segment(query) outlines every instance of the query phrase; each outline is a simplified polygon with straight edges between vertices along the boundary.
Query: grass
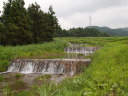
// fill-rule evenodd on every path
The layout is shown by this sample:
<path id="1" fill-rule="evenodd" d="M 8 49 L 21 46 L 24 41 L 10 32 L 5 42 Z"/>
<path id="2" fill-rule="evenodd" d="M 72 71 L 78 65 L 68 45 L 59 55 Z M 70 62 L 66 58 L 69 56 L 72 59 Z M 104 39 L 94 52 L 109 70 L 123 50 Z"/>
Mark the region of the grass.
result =
<path id="1" fill-rule="evenodd" d="M 15 79 L 18 79 L 23 76 L 25 75 L 18 73 L 17 73 L 13 76 L 17 78 Z"/>
<path id="2" fill-rule="evenodd" d="M 0 72 L 5 71 L 6 71 L 9 64 L 11 60 L 19 58 L 23 58 L 21 59 L 26 58 L 27 60 L 27 58 L 31 59 L 30 58 L 34 59 L 33 58 L 39 59 L 37 58 L 41 59 L 48 58 L 54 58 L 61 57 L 64 53 L 63 51 L 66 46 L 67 46 L 67 42 L 63 40 L 57 39 L 55 39 L 55 41 L 47 43 L 39 44 L 26 45 L 22 46 L 18 46 L 14 47 L 10 46 L 5 46 L 7 47 L 0 46 Z"/>
<path id="3" fill-rule="evenodd" d="M 82 42 L 80 43 L 86 42 L 86 40 L 92 44 L 100 46 L 102 46 L 103 47 L 99 50 L 94 54 L 93 53 L 91 65 L 85 70 L 85 72 L 78 76 L 76 76 L 73 78 L 69 78 L 65 80 L 61 83 L 54 87 L 53 85 L 52 90 L 52 92 L 51 93 L 56 91 L 56 95 L 54 96 L 128 96 L 128 58 L 127 60 L 128 54 L 128 38 L 126 37 L 109 37 L 105 38 L 91 38 L 83 38 Z M 76 42 L 76 40 L 78 44 L 80 38 L 76 39 L 77 38 L 62 38 L 66 40 L 67 39 L 71 41 L 69 42 Z M 49 93 L 50 92 L 49 90 L 45 93 Z M 89 41 L 86 39 L 90 39 Z M 97 39 L 99 43 L 97 43 Z M 41 91 L 45 89 L 40 90 Z"/>
<path id="4" fill-rule="evenodd" d="M 128 40 L 128 37 L 62 37 L 64 38 L 60 37 L 62 38 L 58 38 L 61 39 L 68 41 L 72 43 L 79 44 L 88 44 L 84 46 L 87 47 L 96 46 L 100 46 L 103 47 L 104 45 L 108 45 L 106 44 L 112 42 L 110 43 L 115 42 L 121 41 Z"/>
<path id="5" fill-rule="evenodd" d="M 46 74 L 35 78 L 35 80 L 34 80 L 36 84 L 43 84 L 49 82 L 50 82 L 51 76 L 50 74 Z"/>
<path id="6" fill-rule="evenodd" d="M 4 77 L 2 76 L 0 76 L 0 82 L 3 82 L 4 81 Z"/>
<path id="7" fill-rule="evenodd" d="M 53 83 L 49 83 L 49 82 L 46 84 L 36 86 L 33 91 L 26 92 L 26 94 L 31 94 L 28 92 L 32 92 L 30 93 L 35 95 L 32 96 L 128 96 L 128 58 L 127 60 L 128 54 L 128 37 L 104 37 L 102 38 L 98 37 L 93 38 L 91 37 L 83 38 L 79 38 L 74 37 L 70 38 L 58 38 L 56 39 L 57 41 L 61 39 L 63 41 L 67 42 L 69 41 L 73 43 L 87 43 L 91 45 L 92 46 L 100 46 L 101 48 L 91 56 L 92 61 L 90 65 L 82 74 L 75 76 L 72 78 L 68 78 L 66 79 L 62 82 L 58 84 Z M 45 51 L 47 52 L 52 53 L 52 51 Z M 25 94 L 25 92 L 21 93 L 19 94 Z M 61 47 L 63 44 L 61 41 Z M 62 49 L 65 47 L 63 45 L 63 48 Z M 24 54 L 23 58 L 25 56 Z M 61 49 L 61 51 L 60 54 L 62 51 Z"/>
<path id="8" fill-rule="evenodd" d="M 32 92 L 27 91 L 23 91 L 16 94 L 18 95 L 15 96 L 34 96 L 30 93 Z"/>

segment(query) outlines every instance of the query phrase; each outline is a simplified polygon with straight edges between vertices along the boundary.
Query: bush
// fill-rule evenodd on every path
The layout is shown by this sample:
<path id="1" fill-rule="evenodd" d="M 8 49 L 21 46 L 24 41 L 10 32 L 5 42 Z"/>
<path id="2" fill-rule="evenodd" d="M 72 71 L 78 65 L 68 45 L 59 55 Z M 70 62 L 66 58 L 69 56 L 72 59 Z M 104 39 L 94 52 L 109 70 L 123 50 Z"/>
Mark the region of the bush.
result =
<path id="1" fill-rule="evenodd" d="M 23 92 L 19 92 L 16 96 L 34 96 L 30 93 L 32 92 L 26 91 L 21 91 Z"/>
<path id="2" fill-rule="evenodd" d="M 16 73 L 14 76 L 18 79 L 24 75 L 20 73 Z"/>
<path id="3" fill-rule="evenodd" d="M 0 76 L 0 82 L 3 82 L 4 81 L 4 77 L 2 76 Z"/>

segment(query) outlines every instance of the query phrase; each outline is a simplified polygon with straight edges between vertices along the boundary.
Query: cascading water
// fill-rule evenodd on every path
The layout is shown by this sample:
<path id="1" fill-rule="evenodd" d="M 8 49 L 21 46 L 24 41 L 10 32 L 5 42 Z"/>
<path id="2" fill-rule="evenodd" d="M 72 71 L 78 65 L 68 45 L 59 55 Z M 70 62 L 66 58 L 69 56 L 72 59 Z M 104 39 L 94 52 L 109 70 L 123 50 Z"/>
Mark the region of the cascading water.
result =
<path id="1" fill-rule="evenodd" d="M 6 72 L 14 72 L 29 73 L 36 73 L 51 74 L 59 74 L 74 75 L 74 74 L 79 72 L 83 69 L 83 65 L 84 67 L 88 65 L 90 61 L 90 59 L 85 59 L 81 60 L 77 59 L 61 59 L 63 60 L 59 59 L 17 59 L 13 61 L 12 61 L 9 67 L 8 66 L 8 71 Z"/>
<path id="2" fill-rule="evenodd" d="M 14 60 L 11 62 L 7 72 L 12 72 L 29 73 L 34 73 L 51 74 L 59 74 L 74 75 L 76 73 L 81 72 L 82 69 L 89 64 L 90 60 L 91 59 L 84 59 L 86 55 L 86 54 L 90 53 L 89 54 L 94 52 L 99 48 L 97 47 L 82 47 L 83 45 L 87 45 L 85 44 L 74 44 L 70 43 L 70 46 L 73 46 L 71 47 L 66 47 L 64 51 L 67 53 L 69 53 L 64 57 L 67 59 L 18 59 Z M 69 54 L 71 53 L 78 53 L 76 54 Z M 81 55 L 82 54 L 84 55 Z"/>
<path id="3" fill-rule="evenodd" d="M 88 44 L 78 44 L 70 43 L 69 41 L 69 45 L 72 47 L 82 47 Z"/>
<path id="4" fill-rule="evenodd" d="M 66 47 L 64 51 L 67 53 L 75 53 L 84 54 L 89 53 L 93 53 L 99 48 L 97 47 Z"/>

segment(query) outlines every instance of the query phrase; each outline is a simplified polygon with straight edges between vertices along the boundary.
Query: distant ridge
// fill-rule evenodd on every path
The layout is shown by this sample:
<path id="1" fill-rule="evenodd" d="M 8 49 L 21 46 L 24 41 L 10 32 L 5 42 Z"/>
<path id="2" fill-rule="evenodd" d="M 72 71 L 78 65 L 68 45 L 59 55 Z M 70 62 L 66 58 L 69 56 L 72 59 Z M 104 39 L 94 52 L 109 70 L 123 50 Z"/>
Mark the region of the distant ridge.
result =
<path id="1" fill-rule="evenodd" d="M 111 36 L 128 36 L 128 27 L 124 28 L 122 28 L 112 29 L 108 27 L 104 27 L 94 26 L 88 26 L 88 27 L 97 29 L 98 30 L 106 33 L 110 35 Z"/>
<path id="2" fill-rule="evenodd" d="M 120 30 L 128 31 L 128 27 L 124 27 L 126 28 L 117 28 Z"/>

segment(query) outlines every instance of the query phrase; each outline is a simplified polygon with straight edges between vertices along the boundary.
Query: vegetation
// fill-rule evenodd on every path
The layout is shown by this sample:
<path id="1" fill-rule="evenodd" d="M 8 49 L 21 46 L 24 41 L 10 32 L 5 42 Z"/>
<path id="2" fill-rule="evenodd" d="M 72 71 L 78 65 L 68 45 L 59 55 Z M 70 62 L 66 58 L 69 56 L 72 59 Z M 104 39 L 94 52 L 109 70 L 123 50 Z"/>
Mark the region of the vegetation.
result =
<path id="1" fill-rule="evenodd" d="M 108 37 L 109 35 L 105 33 L 103 33 L 103 32 L 98 30 L 94 28 L 82 28 L 78 27 L 80 28 L 74 28 L 67 30 L 63 29 L 65 30 L 59 29 L 61 30 L 58 30 L 56 35 L 58 36 L 56 37 Z"/>
<path id="2" fill-rule="evenodd" d="M 128 37 L 108 37 L 109 35 L 116 36 L 122 36 L 127 35 L 127 28 L 124 29 L 112 30 L 106 27 L 102 28 L 97 27 L 97 29 L 92 27 L 93 28 L 73 28 L 69 30 L 62 30 L 58 23 L 57 17 L 56 17 L 54 12 L 52 6 L 49 7 L 49 11 L 47 12 L 42 11 L 40 7 L 37 3 L 30 4 L 27 10 L 24 6 L 25 4 L 24 0 L 9 0 L 4 4 L 2 16 L 1 14 L 0 19 L 0 72 L 6 71 L 8 67 L 11 60 L 18 59 L 25 59 L 29 58 L 44 59 L 61 57 L 65 54 L 64 52 L 64 48 L 67 47 L 69 42 L 79 44 L 88 44 L 82 46 L 96 46 L 101 48 L 92 55 L 85 58 L 91 58 L 91 62 L 90 66 L 85 69 L 83 73 L 75 76 L 67 78 L 63 81 L 57 84 L 54 82 L 49 82 L 52 77 L 51 75 L 45 75 L 37 77 L 34 82 L 33 86 L 29 86 L 23 79 L 24 75 L 18 73 L 10 74 L 6 76 L 0 74 L 0 96 L 2 91 L 4 96 L 128 96 L 128 58 L 127 60 L 128 54 Z M 57 38 L 53 39 L 54 36 L 62 38 Z M 78 56 L 83 56 L 83 54 L 79 54 Z M 122 33 L 119 31 L 123 30 Z"/>
<path id="3" fill-rule="evenodd" d="M 6 71 L 10 61 L 14 59 L 23 58 L 38 58 L 36 59 L 40 58 L 38 59 L 49 58 L 56 58 L 61 56 L 62 57 L 64 53 L 63 51 L 66 46 L 67 46 L 67 42 L 63 40 L 54 39 L 56 40 L 53 42 L 46 43 L 40 44 L 35 44 L 37 45 L 33 44 L 32 45 L 16 46 L 15 47 L 7 46 L 9 47 L 5 46 L 7 47 L 0 46 L 0 71 L 3 72 L 1 71 Z"/>
<path id="4" fill-rule="evenodd" d="M 22 96 L 22 94 L 25 96 L 127 96 L 128 94 L 128 84 L 127 86 L 128 80 L 128 59 L 127 61 L 128 53 L 127 45 L 128 43 L 128 37 L 89 37 L 85 38 L 79 37 L 80 38 L 74 37 L 67 38 L 57 38 L 56 37 L 55 42 L 50 43 L 46 43 L 47 46 L 52 46 L 52 47 L 47 47 L 44 52 L 48 53 L 47 52 L 47 50 L 50 52 L 57 50 L 61 49 L 60 51 L 61 53 L 63 49 L 68 41 L 74 43 L 86 43 L 94 46 L 98 46 L 101 47 L 100 49 L 91 56 L 92 61 L 89 67 L 87 68 L 86 68 L 85 72 L 72 78 L 71 77 L 66 79 L 60 83 L 56 84 L 52 82 L 43 83 L 42 85 L 34 86 L 30 89 L 29 90 L 31 91 L 22 91 L 12 95 L 17 96 Z M 39 52 L 34 50 L 39 49 L 41 45 L 43 50 L 45 44 L 44 44 L 40 44 L 38 45 L 33 45 L 21 46 L 17 49 L 18 45 L 17 47 L 9 47 L 10 49 L 11 50 L 16 48 L 17 50 L 21 50 L 23 46 L 24 50 L 23 53 L 27 51 L 27 54 L 32 51 L 28 51 L 27 48 L 28 48 L 34 51 L 31 52 Z M 14 93 L 14 89 L 10 89 L 6 88 L 5 87 L 4 92 L 10 94 Z M 44 79 L 44 75 L 36 79 L 41 80 L 46 80 L 52 76 L 48 75 L 46 75 L 46 79 Z M 20 85 L 24 83 L 23 82 L 17 81 L 14 83 Z M 53 47 L 53 44 L 57 45 L 56 46 Z M 34 49 L 30 48 L 34 46 Z M 3 49 L 6 50 L 7 47 Z M 52 48 L 56 49 L 53 50 Z M 46 49 L 48 48 L 52 49 Z M 30 55 L 31 54 L 27 55 L 30 56 Z M 20 55 L 15 55 L 18 56 Z"/>
<path id="5" fill-rule="evenodd" d="M 122 28 L 112 29 L 108 27 L 103 27 L 95 26 L 91 26 L 91 28 L 94 28 L 100 31 L 110 35 L 111 36 L 128 36 L 128 28 L 126 27 L 127 28 Z"/>
<path id="6" fill-rule="evenodd" d="M 18 79 L 23 76 L 22 74 L 18 73 L 17 73 L 13 76 L 17 77 L 15 78 Z"/>
<path id="7" fill-rule="evenodd" d="M 25 6 L 25 4 L 24 0 L 8 0 L 8 2 L 4 3 L 3 12 L 1 16 L 0 17 L 0 45 L 5 45 L 3 46 L 11 45 L 15 46 L 18 45 L 22 45 L 34 43 L 41 43 L 47 41 L 52 41 L 53 39 L 54 33 L 59 27 L 59 25 L 57 19 L 53 10 L 52 6 L 49 7 L 49 12 L 46 13 L 41 10 L 40 5 L 36 4 L 38 3 L 32 4 L 27 8 L 29 9 L 25 9 L 24 4 Z"/>
<path id="8" fill-rule="evenodd" d="M 48 89 L 46 93 L 52 92 L 51 93 L 55 92 L 54 96 L 127 96 L 128 94 L 128 84 L 127 86 L 128 80 L 128 68 L 127 64 L 128 62 L 127 57 L 128 53 L 127 46 L 128 39 L 126 36 L 125 38 L 121 37 L 112 37 L 106 38 L 84 38 L 83 39 L 83 43 L 84 42 L 89 39 L 93 39 L 92 40 L 90 40 L 91 45 L 92 43 L 96 45 L 102 46 L 103 47 L 99 50 L 93 55 L 91 64 L 85 71 L 85 72 L 78 76 L 73 77 L 75 78 L 70 78 L 65 80 L 61 83 L 55 86 L 54 84 L 51 88 L 52 88 L 50 92 Z M 83 38 L 81 38 L 75 39 L 77 38 L 71 38 L 70 39 L 73 42 L 79 42 L 79 39 L 81 39 Z M 39 92 L 43 91 L 43 89 L 41 90 L 37 89 Z M 63 38 L 65 39 L 69 39 L 70 38 L 67 38 Z M 104 44 L 101 44 L 102 41 L 102 43 L 104 42 L 105 43 Z M 42 88 L 41 85 L 40 88 Z M 99 42 L 100 42 L 100 43 L 96 43 Z M 93 40 L 95 39 L 95 41 Z M 46 96 L 48 96 L 47 94 Z M 104 41 L 107 41 L 105 42 Z"/>
<path id="9" fill-rule="evenodd" d="M 45 84 L 49 82 L 50 82 L 51 76 L 50 74 L 46 74 L 35 78 L 34 82 L 38 85 L 41 84 Z"/>
<path id="10" fill-rule="evenodd" d="M 0 76 L 0 82 L 3 82 L 4 81 L 4 77 L 2 76 Z"/>

